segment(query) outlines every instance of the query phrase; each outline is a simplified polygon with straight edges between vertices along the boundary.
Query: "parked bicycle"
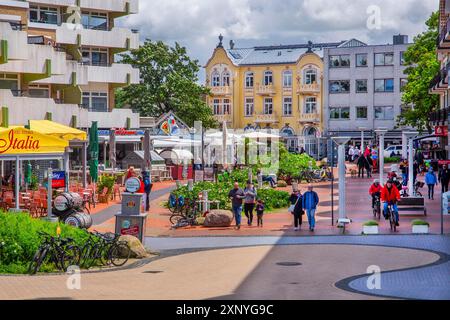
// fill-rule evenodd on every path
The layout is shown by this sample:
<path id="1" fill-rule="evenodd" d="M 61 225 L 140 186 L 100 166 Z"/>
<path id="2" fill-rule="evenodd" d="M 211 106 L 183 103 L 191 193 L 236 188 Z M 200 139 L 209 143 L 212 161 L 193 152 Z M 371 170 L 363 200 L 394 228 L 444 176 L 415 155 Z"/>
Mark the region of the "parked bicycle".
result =
<path id="1" fill-rule="evenodd" d="M 331 169 L 329 168 L 324 167 L 324 168 L 316 170 L 305 170 L 301 173 L 299 178 L 299 182 L 305 181 L 308 183 L 317 183 L 326 181 L 330 181 L 333 179 L 333 175 Z"/>
<path id="2" fill-rule="evenodd" d="M 60 270 L 66 272 L 69 266 L 76 265 L 78 264 L 80 257 L 80 248 L 74 244 L 74 240 L 69 238 L 67 239 L 63 239 L 59 237 L 56 238 L 48 234 L 41 232 L 39 234 L 43 239 L 42 243 L 30 263 L 28 270 L 29 275 L 34 275 L 39 272 L 40 268 L 45 264 L 52 263 Z"/>

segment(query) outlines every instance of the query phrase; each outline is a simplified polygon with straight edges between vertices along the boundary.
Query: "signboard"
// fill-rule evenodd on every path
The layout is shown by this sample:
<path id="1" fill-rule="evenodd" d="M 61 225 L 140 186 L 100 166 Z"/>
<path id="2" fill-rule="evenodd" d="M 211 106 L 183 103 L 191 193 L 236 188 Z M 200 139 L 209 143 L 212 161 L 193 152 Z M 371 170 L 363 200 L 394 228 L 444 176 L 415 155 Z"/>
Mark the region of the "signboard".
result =
<path id="1" fill-rule="evenodd" d="M 58 189 L 59 188 L 63 188 L 65 187 L 66 173 L 63 171 L 54 171 L 52 177 L 52 188 Z"/>
<path id="2" fill-rule="evenodd" d="M 440 137 L 447 137 L 449 132 L 449 128 L 446 126 L 436 126 L 435 129 L 435 136 Z"/>
<path id="3" fill-rule="evenodd" d="M 132 130 L 120 129 L 116 129 L 115 133 L 117 137 L 118 136 L 143 136 L 145 135 L 145 131 L 143 130 Z M 100 136 L 110 136 L 110 130 L 98 130 L 99 137 Z"/>
<path id="4" fill-rule="evenodd" d="M 140 230 L 139 226 L 135 226 L 125 229 L 121 229 L 121 235 L 126 235 L 133 236 L 137 238 L 139 238 L 140 234 Z"/>
<path id="5" fill-rule="evenodd" d="M 195 182 L 203 182 L 204 180 L 204 171 L 202 170 L 195 170 Z"/>
<path id="6" fill-rule="evenodd" d="M 214 169 L 212 168 L 205 168 L 204 173 L 204 181 L 206 181 L 213 182 L 214 180 Z"/>
<path id="7" fill-rule="evenodd" d="M 67 146 L 68 148 L 68 142 L 58 138 L 23 128 L 17 127 L 18 128 L 8 129 L 0 128 L 0 155 L 16 154 L 20 155 L 23 154 L 35 154 L 58 153 L 64 153 Z"/>
<path id="8" fill-rule="evenodd" d="M 125 183 L 125 187 L 127 192 L 132 193 L 136 193 L 141 187 L 141 182 L 138 178 L 134 177 L 130 177 L 132 178 L 127 179 Z"/>

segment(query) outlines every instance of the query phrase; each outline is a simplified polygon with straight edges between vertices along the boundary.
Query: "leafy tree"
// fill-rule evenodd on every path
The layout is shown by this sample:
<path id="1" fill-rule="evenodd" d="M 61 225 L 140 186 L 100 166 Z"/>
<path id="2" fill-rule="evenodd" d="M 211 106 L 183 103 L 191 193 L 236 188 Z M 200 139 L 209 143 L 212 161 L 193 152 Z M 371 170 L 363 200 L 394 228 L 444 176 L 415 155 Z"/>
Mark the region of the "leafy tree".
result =
<path id="1" fill-rule="evenodd" d="M 192 60 L 187 54 L 186 48 L 176 43 L 174 47 L 170 47 L 161 41 L 155 42 L 147 39 L 144 44 L 129 54 L 121 55 L 123 62 L 132 65 L 140 70 L 141 83 L 128 86 L 120 91 L 118 101 L 120 105 L 128 105 L 143 116 L 149 116 L 158 117 L 165 113 L 172 111 L 178 115 L 188 126 L 193 126 L 195 121 L 202 121 L 205 128 L 215 127 L 216 123 L 210 108 L 203 99 L 210 92 L 207 88 L 198 84 L 198 74 L 200 66 L 197 60 Z"/>
<path id="2" fill-rule="evenodd" d="M 426 23 L 428 30 L 419 35 L 414 38 L 414 44 L 410 46 L 404 54 L 406 68 L 405 72 L 408 76 L 408 82 L 403 89 L 403 95 L 402 100 L 405 105 L 412 105 L 412 108 L 408 108 L 398 117 L 398 126 L 413 126 L 421 132 L 427 130 L 430 134 L 432 131 L 429 121 L 429 115 L 435 108 L 439 106 L 439 95 L 433 95 L 429 94 L 430 83 L 440 70 L 440 64 L 437 58 L 436 51 L 436 40 L 439 34 L 439 12 L 434 12 Z"/>

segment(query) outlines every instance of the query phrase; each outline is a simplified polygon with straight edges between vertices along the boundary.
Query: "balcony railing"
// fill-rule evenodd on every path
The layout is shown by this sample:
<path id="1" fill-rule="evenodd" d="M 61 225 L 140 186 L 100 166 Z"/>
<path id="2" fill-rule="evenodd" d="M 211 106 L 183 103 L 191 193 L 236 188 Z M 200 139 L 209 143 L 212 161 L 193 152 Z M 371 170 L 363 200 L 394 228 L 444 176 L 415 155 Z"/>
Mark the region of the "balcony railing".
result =
<path id="1" fill-rule="evenodd" d="M 445 109 L 440 109 L 435 111 L 430 114 L 430 121 L 433 122 L 443 122 L 447 121 L 449 116 L 450 110 L 450 108 L 443 108 Z"/>
<path id="2" fill-rule="evenodd" d="M 255 122 L 258 123 L 275 123 L 279 122 L 278 116 L 277 113 L 273 113 L 269 114 L 261 113 L 263 114 L 256 114 L 255 117 Z"/>
<path id="3" fill-rule="evenodd" d="M 223 114 L 221 115 L 216 115 L 214 116 L 216 120 L 220 123 L 227 122 L 227 123 L 231 123 L 232 121 L 232 115 L 230 114 Z"/>
<path id="4" fill-rule="evenodd" d="M 445 43 L 448 42 L 449 42 L 447 38 L 449 34 L 450 26 L 450 17 L 447 21 L 447 22 L 443 28 L 441 29 L 438 38 L 437 48 L 442 48 Z"/>
<path id="5" fill-rule="evenodd" d="M 320 114 L 316 113 L 312 113 L 308 114 L 305 113 L 301 114 L 299 121 L 301 122 L 312 123 L 319 123 L 321 120 L 321 118 Z"/>
<path id="6" fill-rule="evenodd" d="M 275 91 L 275 87 L 272 83 L 271 85 L 259 85 L 257 88 L 257 93 L 261 95 L 271 95 L 275 94 L 276 90 Z"/>
<path id="7" fill-rule="evenodd" d="M 314 93 L 320 93 L 321 89 L 320 85 L 318 84 L 301 84 L 298 90 L 299 93 L 309 93 L 307 94 Z"/>
<path id="8" fill-rule="evenodd" d="M 229 86 L 220 86 L 214 87 L 210 87 L 211 93 L 214 95 L 231 95 L 232 91 L 231 87 Z"/>

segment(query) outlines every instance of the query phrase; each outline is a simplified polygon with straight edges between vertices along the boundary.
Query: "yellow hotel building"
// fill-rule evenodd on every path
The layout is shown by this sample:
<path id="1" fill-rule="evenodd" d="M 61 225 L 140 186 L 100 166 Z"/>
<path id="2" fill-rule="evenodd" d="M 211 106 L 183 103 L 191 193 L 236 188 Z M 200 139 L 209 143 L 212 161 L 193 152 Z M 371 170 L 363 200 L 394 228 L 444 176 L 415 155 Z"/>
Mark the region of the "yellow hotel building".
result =
<path id="1" fill-rule="evenodd" d="M 290 150 L 297 150 L 303 146 L 309 154 L 317 154 L 317 138 L 321 137 L 323 130 L 323 61 L 321 57 L 324 48 L 334 48 L 345 44 L 345 42 L 333 43 L 308 44 L 246 48 L 235 48 L 232 40 L 229 49 L 225 49 L 222 43 L 224 37 L 220 36 L 220 41 L 206 65 L 206 85 L 211 89 L 211 94 L 208 98 L 208 103 L 211 107 L 216 118 L 220 123 L 227 122 L 229 128 L 246 130 L 272 128 L 280 130 Z"/>

